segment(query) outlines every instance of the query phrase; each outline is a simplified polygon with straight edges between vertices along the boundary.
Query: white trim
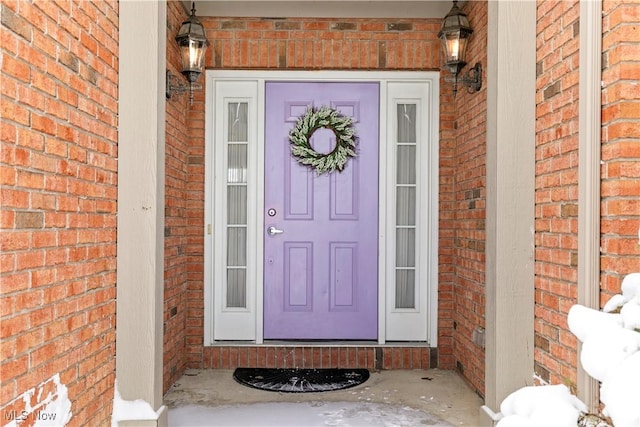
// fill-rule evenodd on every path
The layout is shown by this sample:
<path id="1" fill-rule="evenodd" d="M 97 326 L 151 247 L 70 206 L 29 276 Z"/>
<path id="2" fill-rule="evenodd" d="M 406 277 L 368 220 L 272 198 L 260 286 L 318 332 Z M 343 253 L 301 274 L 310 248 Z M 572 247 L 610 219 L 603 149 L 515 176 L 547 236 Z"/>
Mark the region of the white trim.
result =
<path id="1" fill-rule="evenodd" d="M 579 92 L 579 142 L 578 221 L 578 279 L 577 298 L 579 304 L 595 309 L 599 309 L 600 277 L 600 198 L 601 124 L 601 104 L 602 0 L 580 1 L 580 34 L 594 34 L 596 37 L 580 37 Z M 578 385 L 577 389 L 578 397 L 594 412 L 599 406 L 598 381 L 588 375 L 580 363 L 577 377 Z"/>
<path id="2" fill-rule="evenodd" d="M 245 81 L 253 80 L 258 82 L 271 81 L 380 81 L 384 80 L 395 81 L 418 81 L 436 79 L 440 72 L 430 71 L 349 71 L 339 70 L 283 71 L 261 70 L 256 71 L 248 70 L 228 70 L 206 70 L 207 82 L 211 78 L 216 80 Z M 211 90 L 208 86 L 206 90 Z"/>
<path id="3" fill-rule="evenodd" d="M 257 258 L 258 249 L 262 235 L 259 231 L 257 218 L 261 217 L 260 198 L 257 187 L 261 180 L 258 170 L 259 156 L 259 118 L 262 110 L 259 106 L 258 85 L 256 81 L 217 81 L 207 82 L 218 95 L 214 97 L 212 116 L 215 120 L 211 136 L 214 143 L 209 145 L 212 158 L 209 178 L 213 184 L 209 187 L 213 192 L 211 211 L 213 215 L 205 215 L 212 220 L 213 233 L 210 238 L 217 236 L 220 243 L 217 247 L 212 241 L 208 245 L 213 255 L 213 271 L 209 272 L 214 283 L 221 284 L 210 291 L 213 296 L 213 339 L 228 340 L 257 340 L 256 310 L 258 306 L 256 294 L 259 288 L 251 285 L 258 282 L 257 267 L 260 263 Z M 226 266 L 227 210 L 226 210 L 228 146 L 226 142 L 228 115 L 227 104 L 237 102 L 248 104 L 247 153 L 247 197 L 246 300 L 246 308 L 226 307 L 226 268 L 216 268 L 216 266 Z M 206 201 L 212 193 L 205 193 Z M 251 241 L 250 236 L 254 236 L 257 241 Z"/>
<path id="4" fill-rule="evenodd" d="M 388 134 L 388 121 L 381 119 L 387 115 L 383 113 L 388 105 L 388 93 L 387 88 L 388 82 L 385 80 L 380 80 L 380 96 L 379 101 L 380 105 L 379 134 L 379 181 L 378 185 L 379 197 L 378 213 L 379 217 L 379 226 L 378 243 L 379 247 L 378 278 L 379 283 L 378 290 L 378 344 L 385 345 L 386 341 L 387 320 L 386 316 L 387 306 L 387 293 L 386 286 L 379 286 L 384 279 L 386 282 L 388 262 L 383 262 L 387 256 L 385 250 L 388 246 L 387 233 L 387 225 L 388 221 L 386 212 L 388 196 L 389 180 L 389 162 L 385 164 L 383 160 L 388 156 L 387 144 L 382 144 L 382 138 Z"/>
<path id="5" fill-rule="evenodd" d="M 431 133 L 428 137 L 429 145 L 429 175 L 427 179 L 428 192 L 433 196 L 429 200 L 430 205 L 426 211 L 428 216 L 427 227 L 422 227 L 428 230 L 427 243 L 428 250 L 427 259 L 430 261 L 423 264 L 428 266 L 428 280 L 431 285 L 427 288 L 429 292 L 428 299 L 428 341 L 431 347 L 438 347 L 438 302 L 439 234 L 439 180 L 440 176 L 439 167 L 439 138 L 440 132 L 439 125 L 440 121 L 439 114 L 440 103 L 439 99 L 440 89 L 439 85 L 440 79 L 435 78 L 429 82 L 429 99 L 427 106 L 428 129 Z"/>
<path id="6" fill-rule="evenodd" d="M 388 81 L 386 87 L 387 100 L 385 106 L 387 111 L 384 122 L 390 125 L 386 133 L 386 153 L 380 157 L 386 160 L 386 173 L 389 178 L 381 182 L 380 188 L 387 187 L 387 195 L 381 199 L 381 212 L 386 210 L 386 218 L 380 226 L 386 226 L 389 239 L 380 249 L 385 251 L 386 261 L 387 274 L 385 278 L 386 290 L 385 336 L 387 340 L 398 341 L 426 341 L 432 346 L 437 346 L 437 308 L 437 284 L 437 271 L 438 161 L 438 106 L 437 101 L 438 81 L 434 79 L 425 81 Z M 416 280 L 415 309 L 395 309 L 395 288 L 390 284 L 395 283 L 395 237 L 396 221 L 396 181 L 397 148 L 395 143 L 397 130 L 396 108 L 397 104 L 415 104 L 417 108 L 417 130 L 416 152 L 418 164 L 422 166 L 417 168 L 416 185 Z"/>
<path id="7" fill-rule="evenodd" d="M 264 139 L 265 97 L 265 87 L 264 80 L 257 85 L 258 95 L 258 110 L 257 123 L 259 131 L 257 138 L 258 143 L 257 152 L 257 162 L 256 169 L 258 172 L 257 176 L 261 177 L 256 184 L 256 201 L 258 221 L 256 223 L 257 236 L 256 249 L 256 279 L 259 279 L 256 292 L 256 336 L 255 343 L 262 344 L 264 339 L 263 334 L 264 329 L 263 324 L 264 294 L 263 296 L 264 287 L 262 286 L 264 274 L 264 233 L 259 232 L 264 229 L 264 224 L 262 221 L 264 209 L 264 178 L 264 166 L 265 160 L 264 149 L 265 143 Z"/>
<path id="8" fill-rule="evenodd" d="M 205 195 L 204 199 L 205 203 L 204 224 L 204 267 L 203 271 L 204 277 L 204 345 L 208 345 L 214 342 L 213 325 L 213 313 L 214 295 L 214 291 L 213 286 L 211 286 L 213 274 L 213 229 L 214 219 L 213 214 L 214 202 L 213 198 L 207 196 L 213 193 L 214 180 L 213 179 L 213 152 L 209 148 L 214 140 L 213 133 L 214 126 L 211 120 L 205 119 Z M 205 95 L 205 118 L 213 117 L 214 113 L 214 94 L 213 90 L 206 90 Z M 207 85 L 207 89 L 212 82 L 206 75 Z"/>
<path id="9" fill-rule="evenodd" d="M 427 331 L 426 341 L 432 346 L 437 346 L 437 274 L 438 180 L 438 143 L 439 139 L 438 120 L 439 73 L 404 71 L 395 72 L 359 71 L 264 71 L 208 70 L 206 74 L 206 116 L 205 137 L 206 141 L 205 226 L 205 260 L 213 261 L 213 234 L 207 234 L 207 224 L 216 227 L 213 212 L 216 207 L 211 198 L 212 184 L 214 180 L 213 171 L 214 159 L 212 149 L 216 139 L 210 123 L 214 113 L 216 82 L 255 82 L 257 110 L 257 129 L 264 129 L 264 89 L 266 81 L 378 81 L 381 86 L 380 98 L 381 108 L 380 132 L 381 138 L 380 150 L 379 194 L 380 198 L 379 253 L 379 279 L 382 285 L 389 271 L 387 252 L 388 240 L 386 235 L 387 211 L 389 196 L 387 179 L 390 175 L 386 164 L 383 160 L 387 158 L 386 145 L 382 142 L 388 131 L 386 122 L 388 98 L 387 82 L 403 82 L 426 83 L 429 87 L 429 97 L 424 109 L 429 115 L 427 124 L 430 130 L 428 137 L 430 162 L 428 168 L 431 174 L 424 180 L 433 193 L 425 210 L 426 222 L 432 227 L 421 227 L 431 229 L 423 258 L 429 257 L 428 267 L 429 292 L 425 302 L 429 311 L 429 318 L 425 319 Z M 254 181 L 248 183 L 255 188 L 255 231 L 253 241 L 249 243 L 255 250 L 254 265 L 256 289 L 255 296 L 255 335 L 252 339 L 258 344 L 263 343 L 263 289 L 261 280 L 263 269 L 263 233 L 257 231 L 264 229 L 262 212 L 264 208 L 264 182 L 259 178 L 264 172 L 264 134 L 259 131 L 256 136 L 257 146 L 254 168 Z M 215 293 L 212 289 L 216 274 L 210 266 L 205 266 L 205 323 L 205 345 L 214 344 L 212 323 L 214 319 L 211 310 Z M 379 286 L 379 344 L 385 343 L 387 297 L 385 287 Z"/>

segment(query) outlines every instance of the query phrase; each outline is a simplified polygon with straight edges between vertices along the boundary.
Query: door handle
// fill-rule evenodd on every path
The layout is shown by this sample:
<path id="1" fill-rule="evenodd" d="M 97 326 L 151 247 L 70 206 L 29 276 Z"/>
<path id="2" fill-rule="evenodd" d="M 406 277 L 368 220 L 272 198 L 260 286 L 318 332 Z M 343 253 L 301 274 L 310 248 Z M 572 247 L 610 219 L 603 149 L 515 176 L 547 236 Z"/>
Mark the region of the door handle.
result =
<path id="1" fill-rule="evenodd" d="M 271 226 L 267 229 L 267 233 L 272 236 L 275 235 L 280 234 L 284 232 L 284 230 L 279 229 L 275 228 L 277 227 Z"/>

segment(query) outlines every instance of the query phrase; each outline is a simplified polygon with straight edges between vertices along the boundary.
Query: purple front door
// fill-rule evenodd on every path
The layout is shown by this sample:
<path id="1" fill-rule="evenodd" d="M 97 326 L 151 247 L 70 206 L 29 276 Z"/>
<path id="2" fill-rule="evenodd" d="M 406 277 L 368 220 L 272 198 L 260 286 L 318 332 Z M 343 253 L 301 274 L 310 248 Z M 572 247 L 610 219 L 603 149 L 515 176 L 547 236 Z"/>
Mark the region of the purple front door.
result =
<path id="1" fill-rule="evenodd" d="M 378 207 L 379 83 L 297 82 L 267 82 L 266 87 L 265 154 L 264 339 L 377 339 L 378 249 Z M 354 118 L 354 124 L 358 137 L 357 157 L 350 159 L 343 171 L 318 176 L 316 172 L 300 164 L 291 156 L 288 135 L 308 106 L 320 107 L 325 105 L 337 109 L 343 114 Z M 310 143 L 317 152 L 329 153 L 336 144 L 333 132 L 325 128 L 315 131 Z M 268 233 L 269 227 L 274 227 L 277 233 Z"/>

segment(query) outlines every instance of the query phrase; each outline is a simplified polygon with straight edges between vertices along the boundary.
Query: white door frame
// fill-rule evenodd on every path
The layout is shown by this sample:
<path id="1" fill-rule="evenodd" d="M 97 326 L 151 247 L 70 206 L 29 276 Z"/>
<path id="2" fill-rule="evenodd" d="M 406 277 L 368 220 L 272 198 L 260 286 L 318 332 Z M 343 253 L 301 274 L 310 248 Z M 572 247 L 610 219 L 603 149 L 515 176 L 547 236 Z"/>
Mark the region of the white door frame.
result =
<path id="1" fill-rule="evenodd" d="M 216 188 L 214 173 L 216 149 L 216 83 L 230 86 L 246 84 L 255 88 L 255 147 L 255 155 L 249 155 L 249 161 L 254 168 L 252 189 L 247 198 L 254 204 L 248 207 L 248 237 L 251 249 L 247 260 L 249 271 L 246 276 L 254 278 L 255 288 L 248 281 L 247 299 L 253 317 L 251 322 L 255 328 L 244 338 L 259 344 L 263 343 L 263 240 L 264 182 L 260 177 L 264 176 L 264 106 L 266 81 L 341 81 L 352 82 L 363 81 L 380 83 L 379 237 L 378 345 L 389 341 L 422 341 L 433 347 L 437 347 L 438 279 L 439 109 L 439 72 L 384 71 L 273 71 L 207 70 L 206 75 L 205 129 L 205 155 L 204 294 L 205 298 L 204 345 L 214 345 L 214 315 L 216 296 L 215 281 L 223 280 L 221 272 L 215 272 L 214 265 L 220 265 L 222 250 L 216 250 L 214 236 L 223 236 L 220 215 L 224 215 L 215 195 L 221 193 Z M 422 133 L 418 142 L 418 159 L 420 163 L 418 183 L 421 187 L 416 202 L 420 218 L 416 259 L 418 292 L 416 309 L 391 309 L 387 307 L 394 297 L 393 289 L 387 284 L 395 282 L 395 240 L 386 236 L 395 236 L 395 205 L 388 202 L 395 200 L 395 144 L 388 142 L 394 140 L 393 104 L 408 100 L 419 102 Z M 425 330 L 421 339 L 412 339 L 402 334 L 413 329 Z M 432 197 L 419 197 L 427 193 Z"/>

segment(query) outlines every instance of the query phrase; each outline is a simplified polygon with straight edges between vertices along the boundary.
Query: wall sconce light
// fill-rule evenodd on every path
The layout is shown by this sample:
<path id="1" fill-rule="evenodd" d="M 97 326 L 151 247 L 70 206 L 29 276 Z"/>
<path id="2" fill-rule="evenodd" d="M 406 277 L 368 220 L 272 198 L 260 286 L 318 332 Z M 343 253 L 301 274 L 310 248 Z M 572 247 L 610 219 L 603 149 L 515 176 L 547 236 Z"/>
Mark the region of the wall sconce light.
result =
<path id="1" fill-rule="evenodd" d="M 196 83 L 203 70 L 204 59 L 206 50 L 209 45 L 204 28 L 195 15 L 195 2 L 192 3 L 191 15 L 182 24 L 175 38 L 179 48 L 182 61 L 182 74 L 187 78 L 187 84 L 178 81 L 177 77 L 167 70 L 166 83 L 166 95 L 167 99 L 171 98 L 174 93 L 182 93 L 189 90 L 190 94 L 190 103 L 193 104 L 193 91 L 197 89 L 201 89 L 203 85 Z"/>
<path id="2" fill-rule="evenodd" d="M 453 76 L 453 93 L 455 98 L 459 81 L 467 90 L 469 94 L 478 91 L 482 86 L 482 67 L 479 62 L 460 78 L 458 75 L 467 63 L 465 59 L 468 38 L 473 32 L 466 15 L 457 5 L 457 1 L 453 1 L 453 6 L 444 19 L 437 37 L 441 40 L 443 49 L 445 53 L 445 67 Z"/>

